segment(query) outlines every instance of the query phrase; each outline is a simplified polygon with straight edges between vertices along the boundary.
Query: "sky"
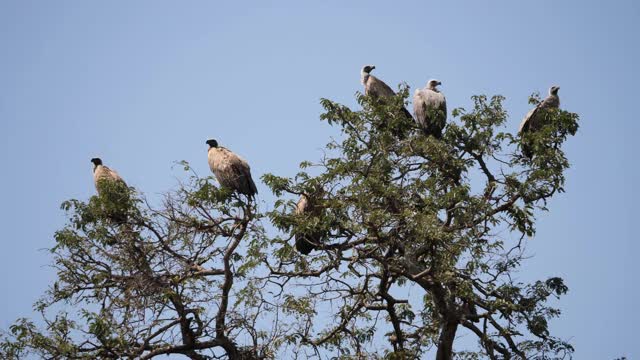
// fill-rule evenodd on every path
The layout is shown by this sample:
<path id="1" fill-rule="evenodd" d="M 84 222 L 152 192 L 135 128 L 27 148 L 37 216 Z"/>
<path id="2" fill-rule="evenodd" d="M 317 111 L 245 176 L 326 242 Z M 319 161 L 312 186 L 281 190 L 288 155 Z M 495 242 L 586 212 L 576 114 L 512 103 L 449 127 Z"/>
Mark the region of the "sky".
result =
<path id="1" fill-rule="evenodd" d="M 19 316 L 37 317 L 30 306 L 56 278 L 47 249 L 54 245 L 53 234 L 66 223 L 59 203 L 70 198 L 87 199 L 94 194 L 90 158 L 98 156 L 151 199 L 174 187 L 184 174 L 173 162 L 187 159 L 201 176 L 208 174 L 205 139 L 213 138 L 250 161 L 255 179 L 266 173 L 293 176 L 302 160 L 319 160 L 322 146 L 338 131 L 318 119 L 322 97 L 355 107 L 354 92 L 362 90 L 358 73 L 364 64 L 376 64 L 375 74 L 393 87 L 404 81 L 413 89 L 424 86 L 430 77 L 440 79 L 449 107 L 471 107 L 470 95 L 505 95 L 510 127 L 515 129 L 528 109 L 527 96 L 559 84 L 562 108 L 580 114 L 580 130 L 564 147 L 573 167 L 567 172 L 566 191 L 549 202 L 549 212 L 538 215 L 538 231 L 527 247 L 532 257 L 516 276 L 524 280 L 562 276 L 571 291 L 557 303 L 564 313 L 551 323 L 552 334 L 570 340 L 575 346 L 577 359 L 640 358 L 636 327 L 640 320 L 637 257 L 639 248 L 633 226 L 638 217 L 638 172 L 635 136 L 640 128 L 636 120 L 638 72 L 640 61 L 640 2 L 631 1 L 511 1 L 257 1 L 220 3 L 207 1 L 55 1 L 5 0 L 0 2 L 0 218 L 2 250 L 0 256 L 0 327 L 5 329 Z M 259 183 L 260 200 L 268 205 L 274 199 L 265 184 Z"/>

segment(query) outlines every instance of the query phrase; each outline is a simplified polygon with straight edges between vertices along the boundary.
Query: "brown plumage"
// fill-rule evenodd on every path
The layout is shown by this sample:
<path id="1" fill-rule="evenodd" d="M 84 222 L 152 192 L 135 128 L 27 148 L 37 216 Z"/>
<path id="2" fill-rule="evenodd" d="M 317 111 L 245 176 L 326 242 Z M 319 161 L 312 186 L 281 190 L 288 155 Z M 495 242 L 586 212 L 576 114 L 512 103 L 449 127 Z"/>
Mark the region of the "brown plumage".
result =
<path id="1" fill-rule="evenodd" d="M 392 97 L 396 95 L 396 94 L 386 83 L 374 76 L 369 73 L 376 67 L 372 65 L 367 65 L 362 68 L 361 73 L 361 81 L 364 86 L 365 94 L 366 95 L 382 100 L 386 98 Z M 409 119 L 413 119 L 412 115 L 407 109 L 403 107 L 403 115 Z"/>
<path id="2" fill-rule="evenodd" d="M 206 142 L 209 146 L 208 155 L 208 159 L 209 167 L 216 177 L 221 186 L 231 189 L 252 198 L 258 193 L 256 186 L 251 176 L 250 167 L 246 161 L 228 149 L 219 146 L 216 140 L 211 139 Z"/>
<path id="3" fill-rule="evenodd" d="M 294 229 L 295 245 L 297 250 L 304 255 L 308 255 L 313 250 L 317 248 L 318 244 L 322 243 L 326 236 L 326 232 L 322 230 L 308 230 L 304 232 Z M 304 194 L 302 195 L 296 205 L 295 214 L 299 216 L 317 216 L 321 215 L 322 207 L 317 202 L 318 197 L 322 192 L 319 191 L 314 198 Z"/>
<path id="4" fill-rule="evenodd" d="M 558 94 L 559 86 L 552 86 L 549 90 L 549 95 L 539 104 L 528 112 L 520 124 L 518 133 L 521 137 L 525 133 L 530 133 L 538 131 L 544 126 L 545 114 L 546 110 L 559 108 L 560 104 L 560 100 Z M 533 151 L 530 144 L 522 142 L 523 153 L 526 157 L 531 159 L 533 155 Z"/>
<path id="5" fill-rule="evenodd" d="M 124 181 L 116 171 L 111 169 L 103 164 L 101 158 L 94 158 L 90 160 L 94 165 L 93 173 L 94 181 L 95 186 L 98 193 L 102 192 L 104 182 L 120 183 L 126 186 L 126 184 Z"/>

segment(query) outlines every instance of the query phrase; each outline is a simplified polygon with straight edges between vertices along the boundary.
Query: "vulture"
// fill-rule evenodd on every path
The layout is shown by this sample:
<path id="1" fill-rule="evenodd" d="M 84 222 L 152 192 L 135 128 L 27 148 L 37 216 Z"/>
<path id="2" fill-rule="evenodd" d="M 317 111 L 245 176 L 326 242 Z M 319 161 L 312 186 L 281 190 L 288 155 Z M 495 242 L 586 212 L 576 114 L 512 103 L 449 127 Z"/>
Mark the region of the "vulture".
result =
<path id="1" fill-rule="evenodd" d="M 218 145 L 217 140 L 210 139 L 205 142 L 209 145 L 208 154 L 208 163 L 211 170 L 222 187 L 228 188 L 252 199 L 258 192 L 256 186 L 251 176 L 250 167 L 246 161 L 231 151 Z"/>
<path id="2" fill-rule="evenodd" d="M 296 249 L 303 255 L 307 255 L 316 248 L 319 243 L 323 242 L 326 234 L 323 230 L 308 230 L 305 232 L 294 230 L 295 242 Z M 321 214 L 322 208 L 314 201 L 315 197 L 303 194 L 300 198 L 296 205 L 295 211 L 295 215 L 302 216 L 300 215 L 318 216 Z"/>
<path id="3" fill-rule="evenodd" d="M 361 73 L 361 81 L 364 86 L 365 94 L 374 98 L 381 99 L 392 97 L 396 95 L 394 91 L 385 83 L 381 80 L 370 74 L 370 72 L 376 67 L 372 65 L 367 65 L 362 68 Z M 410 113 L 407 109 L 403 107 L 403 115 L 410 119 L 414 119 L 413 118 Z"/>
<path id="4" fill-rule="evenodd" d="M 521 137 L 524 133 L 530 133 L 538 131 L 543 127 L 545 118 L 545 110 L 559 108 L 560 104 L 560 100 L 558 94 L 559 86 L 552 86 L 549 90 L 549 95 L 540 103 L 526 114 L 519 127 L 518 133 Z M 523 143 L 522 146 L 524 155 L 531 160 L 533 153 L 530 144 Z"/>
<path id="5" fill-rule="evenodd" d="M 103 164 L 101 158 L 94 158 L 90 160 L 94 165 L 93 174 L 95 186 L 99 196 L 106 201 L 108 216 L 113 220 L 120 223 L 126 221 L 127 217 L 127 211 L 129 196 L 129 191 L 126 184 L 116 171 L 111 169 Z"/>
<path id="6" fill-rule="evenodd" d="M 463 299 L 463 308 L 466 313 L 472 316 L 472 319 L 469 320 L 475 323 L 478 323 L 480 320 L 477 318 L 478 314 L 476 306 L 471 302 L 465 299 L 464 301 Z"/>
<path id="7" fill-rule="evenodd" d="M 426 134 L 431 135 L 439 139 L 445 126 L 447 114 L 446 101 L 445 97 L 436 87 L 442 83 L 437 80 L 429 80 L 425 89 L 417 89 L 413 98 L 413 104 L 415 117 L 416 121 Z"/>

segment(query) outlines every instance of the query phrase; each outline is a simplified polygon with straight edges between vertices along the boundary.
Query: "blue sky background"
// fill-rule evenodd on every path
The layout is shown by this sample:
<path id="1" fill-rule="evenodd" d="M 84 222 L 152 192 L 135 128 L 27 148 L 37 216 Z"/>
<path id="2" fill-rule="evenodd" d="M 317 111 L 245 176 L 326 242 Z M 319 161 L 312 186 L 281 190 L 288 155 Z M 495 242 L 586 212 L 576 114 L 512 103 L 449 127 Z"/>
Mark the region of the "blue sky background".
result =
<path id="1" fill-rule="evenodd" d="M 301 160 L 318 160 L 322 145 L 338 131 L 319 121 L 321 96 L 353 106 L 355 92 L 361 89 L 358 72 L 363 64 L 376 64 L 375 74 L 393 86 L 404 80 L 413 88 L 424 86 L 428 78 L 440 78 L 450 108 L 469 105 L 473 94 L 504 94 L 514 130 L 528 109 L 527 98 L 534 91 L 545 93 L 550 84 L 559 84 L 562 108 L 581 114 L 580 132 L 565 145 L 572 167 L 567 175 L 566 192 L 551 201 L 549 213 L 540 214 L 537 237 L 528 245 L 532 257 L 517 276 L 524 280 L 558 275 L 566 279 L 571 291 L 559 304 L 564 314 L 552 323 L 553 334 L 572 340 L 578 359 L 640 358 L 636 325 L 640 322 L 637 253 L 639 248 L 632 222 L 637 221 L 638 169 L 636 144 L 640 45 L 640 3 L 632 1 L 441 1 L 325 1 L 321 2 L 267 1 L 228 5 L 205 1 L 55 1 L 5 0 L 0 2 L 0 224 L 2 247 L 0 254 L 0 328 L 5 328 L 18 316 L 33 316 L 31 305 L 54 279 L 47 248 L 53 246 L 52 234 L 65 223 L 58 204 L 69 198 L 87 199 L 94 192 L 89 159 L 99 155 L 131 184 L 152 197 L 174 186 L 183 172 L 171 166 L 175 160 L 189 160 L 200 174 L 208 174 L 205 139 L 213 137 L 250 161 L 255 179 L 267 172 L 292 176 Z M 268 204 L 273 199 L 264 185 L 259 183 L 260 198 Z"/>

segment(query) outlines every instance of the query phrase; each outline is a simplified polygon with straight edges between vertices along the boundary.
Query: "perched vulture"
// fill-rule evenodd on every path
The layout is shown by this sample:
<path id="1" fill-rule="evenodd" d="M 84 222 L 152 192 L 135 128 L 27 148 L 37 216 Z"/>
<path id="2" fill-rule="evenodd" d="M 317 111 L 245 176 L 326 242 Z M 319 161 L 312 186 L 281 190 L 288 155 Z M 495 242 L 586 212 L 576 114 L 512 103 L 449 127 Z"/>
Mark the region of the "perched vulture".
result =
<path id="1" fill-rule="evenodd" d="M 381 80 L 370 74 L 370 72 L 376 67 L 372 65 L 367 65 L 362 68 L 361 73 L 361 81 L 364 86 L 365 94 L 374 98 L 381 99 L 392 97 L 396 95 L 394 91 L 385 83 Z M 410 119 L 414 119 L 413 118 L 410 113 L 407 109 L 403 107 L 403 115 Z"/>
<path id="2" fill-rule="evenodd" d="M 529 133 L 538 131 L 543 127 L 545 118 L 545 110 L 550 109 L 557 109 L 560 105 L 560 100 L 558 94 L 559 86 L 552 86 L 549 90 L 549 95 L 538 105 L 527 113 L 521 123 L 518 132 L 521 137 L 523 133 Z M 530 145 L 523 142 L 522 145 L 524 155 L 529 158 L 532 158 L 533 154 Z"/>
<path id="3" fill-rule="evenodd" d="M 250 172 L 250 167 L 246 161 L 228 149 L 219 146 L 216 140 L 210 139 L 205 142 L 209 145 L 208 154 L 208 161 L 210 169 L 215 175 L 220 185 L 252 198 L 258 193 L 257 189 Z"/>
<path id="4" fill-rule="evenodd" d="M 94 165 L 93 174 L 95 186 L 99 196 L 102 197 L 108 206 L 107 211 L 111 219 L 117 222 L 124 222 L 127 218 L 127 211 L 129 196 L 129 191 L 126 184 L 116 171 L 104 166 L 100 158 L 94 158 L 90 160 Z"/>
<path id="5" fill-rule="evenodd" d="M 323 230 L 314 230 L 303 232 L 294 229 L 295 243 L 296 248 L 302 255 L 307 255 L 316 248 L 317 244 L 322 243 L 326 234 Z M 315 202 L 315 198 L 304 194 L 300 198 L 296 205 L 295 212 L 296 215 L 303 215 L 316 216 L 320 215 L 322 208 Z"/>
<path id="6" fill-rule="evenodd" d="M 441 138 L 446 122 L 447 115 L 446 100 L 443 94 L 436 87 L 442 83 L 437 80 L 430 80 L 424 89 L 417 89 L 414 95 L 413 100 L 414 112 L 416 121 L 427 135 L 431 135 L 437 138 Z"/>
<path id="7" fill-rule="evenodd" d="M 471 315 L 472 319 L 469 320 L 473 322 L 477 324 L 480 320 L 477 318 L 478 314 L 475 304 L 467 300 L 463 300 L 463 308 L 466 314 Z"/>

